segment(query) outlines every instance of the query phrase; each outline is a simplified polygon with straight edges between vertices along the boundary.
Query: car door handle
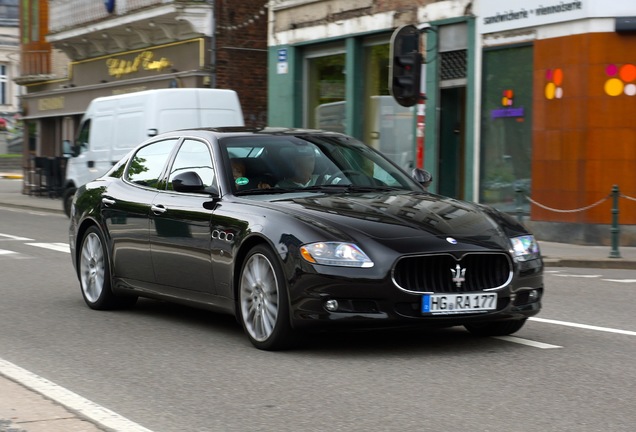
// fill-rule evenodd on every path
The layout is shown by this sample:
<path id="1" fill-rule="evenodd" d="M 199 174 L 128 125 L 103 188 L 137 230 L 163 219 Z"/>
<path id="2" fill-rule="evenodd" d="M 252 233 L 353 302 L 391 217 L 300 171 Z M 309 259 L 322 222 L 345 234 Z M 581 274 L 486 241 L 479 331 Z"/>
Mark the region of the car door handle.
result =
<path id="1" fill-rule="evenodd" d="M 151 207 L 151 211 L 156 215 L 162 214 L 166 212 L 167 210 L 168 209 L 164 206 L 160 204 L 158 205 L 154 205 L 154 203 Z"/>
<path id="2" fill-rule="evenodd" d="M 111 206 L 115 204 L 117 202 L 114 200 L 106 197 L 102 197 L 102 203 L 106 206 Z"/>

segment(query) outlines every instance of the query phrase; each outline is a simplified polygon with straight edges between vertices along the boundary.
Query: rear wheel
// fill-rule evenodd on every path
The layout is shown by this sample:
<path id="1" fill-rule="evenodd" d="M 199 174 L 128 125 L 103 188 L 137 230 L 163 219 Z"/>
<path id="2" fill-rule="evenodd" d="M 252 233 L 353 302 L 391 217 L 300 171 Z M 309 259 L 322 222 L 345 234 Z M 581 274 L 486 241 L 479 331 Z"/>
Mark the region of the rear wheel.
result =
<path id="1" fill-rule="evenodd" d="M 137 299 L 137 296 L 117 296 L 113 294 L 111 287 L 110 262 L 107 250 L 101 233 L 94 225 L 87 230 L 82 240 L 78 268 L 80 284 L 83 297 L 86 303 L 91 309 L 104 310 L 122 307 L 133 306 Z"/>
<path id="2" fill-rule="evenodd" d="M 248 254 L 241 271 L 238 290 L 239 304 L 239 317 L 242 325 L 252 344 L 259 349 L 268 350 L 279 350 L 289 347 L 293 340 L 293 332 L 290 324 L 288 299 L 286 285 L 282 270 L 277 258 L 271 250 L 264 246 L 255 246 Z"/>
<path id="3" fill-rule="evenodd" d="M 480 323 L 466 324 L 465 327 L 469 332 L 477 336 L 500 336 L 509 335 L 516 332 L 522 328 L 526 321 L 526 319 L 517 320 L 499 321 Z"/>

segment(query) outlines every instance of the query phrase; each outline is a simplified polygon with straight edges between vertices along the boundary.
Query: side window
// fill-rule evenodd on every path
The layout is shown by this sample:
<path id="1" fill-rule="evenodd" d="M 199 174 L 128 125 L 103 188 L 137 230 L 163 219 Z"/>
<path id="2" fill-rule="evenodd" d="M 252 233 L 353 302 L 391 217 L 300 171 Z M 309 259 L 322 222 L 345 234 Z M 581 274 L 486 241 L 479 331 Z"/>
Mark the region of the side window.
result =
<path id="1" fill-rule="evenodd" d="M 141 148 L 135 153 L 128 168 L 127 179 L 132 182 L 141 185 L 156 188 L 159 183 L 161 174 L 166 163 L 174 146 L 178 140 L 176 139 L 171 139 L 152 143 Z"/>
<path id="2" fill-rule="evenodd" d="M 76 145 L 76 149 L 77 155 L 88 149 L 88 145 L 90 128 L 91 122 L 88 118 L 81 126 L 81 128 L 78 134 L 77 140 L 75 144 Z"/>
<path id="3" fill-rule="evenodd" d="M 185 139 L 178 152 L 168 178 L 168 188 L 172 190 L 172 181 L 175 176 L 183 172 L 192 171 L 198 174 L 207 190 L 213 190 L 216 186 L 216 181 L 215 174 L 209 149 L 207 145 L 201 141 Z"/>

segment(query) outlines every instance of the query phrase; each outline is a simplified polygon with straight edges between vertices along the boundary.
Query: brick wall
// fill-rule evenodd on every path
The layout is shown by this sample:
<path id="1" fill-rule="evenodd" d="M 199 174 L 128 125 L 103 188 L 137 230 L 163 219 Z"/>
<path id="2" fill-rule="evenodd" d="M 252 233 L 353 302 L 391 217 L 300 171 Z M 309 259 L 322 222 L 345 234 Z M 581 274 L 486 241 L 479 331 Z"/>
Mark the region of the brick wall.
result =
<path id="1" fill-rule="evenodd" d="M 266 0 L 243 0 L 239 2 L 228 0 L 223 0 L 216 3 L 217 11 L 216 15 L 217 21 L 216 43 L 217 49 L 216 57 L 217 65 L 217 87 L 232 89 L 238 92 L 243 110 L 246 125 L 257 127 L 267 125 L 267 17 Z"/>

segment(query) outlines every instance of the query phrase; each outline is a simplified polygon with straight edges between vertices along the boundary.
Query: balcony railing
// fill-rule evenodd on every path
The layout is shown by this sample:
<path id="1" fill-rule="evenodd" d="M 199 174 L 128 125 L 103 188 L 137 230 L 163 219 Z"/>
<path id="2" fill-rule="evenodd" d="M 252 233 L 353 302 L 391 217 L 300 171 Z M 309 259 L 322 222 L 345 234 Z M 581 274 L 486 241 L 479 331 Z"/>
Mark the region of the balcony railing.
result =
<path id="1" fill-rule="evenodd" d="M 116 8 L 113 14 L 109 14 L 104 6 L 104 1 L 70 0 L 57 0 L 49 3 L 49 29 L 50 33 L 55 33 L 82 26 L 90 23 L 128 14 L 135 11 L 153 6 L 159 6 L 167 4 L 182 3 L 186 4 L 201 3 L 207 3 L 209 0 L 118 0 L 116 3 Z"/>
<path id="2" fill-rule="evenodd" d="M 53 71 L 52 72 L 51 50 L 38 50 L 36 51 L 23 51 L 21 54 L 21 60 L 20 71 L 22 77 L 37 76 L 47 76 L 52 75 Z"/>

